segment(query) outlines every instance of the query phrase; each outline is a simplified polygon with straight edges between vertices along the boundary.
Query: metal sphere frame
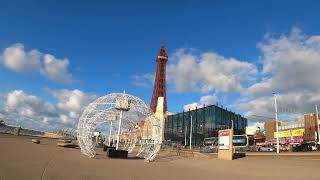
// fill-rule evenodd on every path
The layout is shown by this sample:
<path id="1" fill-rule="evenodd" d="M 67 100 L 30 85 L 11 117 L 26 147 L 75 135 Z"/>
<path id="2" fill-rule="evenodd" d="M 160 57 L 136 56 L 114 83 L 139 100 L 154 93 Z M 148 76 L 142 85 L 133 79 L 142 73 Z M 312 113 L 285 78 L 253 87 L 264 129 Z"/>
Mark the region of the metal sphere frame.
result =
<path id="1" fill-rule="evenodd" d="M 151 133 L 151 135 L 147 140 L 140 144 L 141 145 L 138 153 L 137 156 L 145 158 L 145 161 L 148 162 L 153 161 L 156 157 L 158 153 L 160 150 L 162 142 L 161 125 L 160 120 L 153 115 L 146 118 L 145 123 L 149 124 L 148 128 Z"/>
<path id="2" fill-rule="evenodd" d="M 146 103 L 145 103 L 139 98 L 130 94 L 120 93 L 112 93 L 98 98 L 87 106 L 80 117 L 77 129 L 77 135 L 78 143 L 81 149 L 82 154 L 86 155 L 92 158 L 96 156 L 95 150 L 95 146 L 92 140 L 92 135 L 95 128 L 101 124 L 106 122 L 110 124 L 109 141 L 111 136 L 111 131 L 113 127 L 119 126 L 117 140 L 117 150 L 118 148 L 120 130 L 130 139 L 124 146 L 119 146 L 119 149 L 128 150 L 129 153 L 132 153 L 138 141 L 137 131 L 135 128 L 136 124 L 144 121 L 151 123 L 151 131 L 152 135 L 150 139 L 150 143 L 143 145 L 143 150 L 141 149 L 138 156 L 143 155 L 146 161 L 153 161 L 160 149 L 161 145 L 161 138 L 162 138 L 160 126 L 160 121 L 154 114 Z M 122 105 L 127 103 L 127 107 Z"/>

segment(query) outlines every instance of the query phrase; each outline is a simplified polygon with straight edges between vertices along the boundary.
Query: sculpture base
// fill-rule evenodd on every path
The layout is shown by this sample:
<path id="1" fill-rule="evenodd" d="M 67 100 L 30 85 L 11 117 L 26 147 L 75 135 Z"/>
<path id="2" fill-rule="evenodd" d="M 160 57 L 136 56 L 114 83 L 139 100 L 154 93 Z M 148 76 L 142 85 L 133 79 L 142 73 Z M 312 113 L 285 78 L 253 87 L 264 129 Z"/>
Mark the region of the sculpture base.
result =
<path id="1" fill-rule="evenodd" d="M 242 152 L 238 152 L 234 153 L 233 159 L 234 158 L 235 159 L 238 159 L 246 157 L 246 154 Z"/>
<path id="2" fill-rule="evenodd" d="M 107 155 L 109 158 L 118 158 L 127 159 L 128 157 L 128 151 L 123 150 L 109 149 L 108 148 Z"/>
<path id="3" fill-rule="evenodd" d="M 109 148 L 110 149 L 117 149 L 115 147 L 109 146 L 104 145 L 103 148 L 103 150 L 107 152 Z"/>

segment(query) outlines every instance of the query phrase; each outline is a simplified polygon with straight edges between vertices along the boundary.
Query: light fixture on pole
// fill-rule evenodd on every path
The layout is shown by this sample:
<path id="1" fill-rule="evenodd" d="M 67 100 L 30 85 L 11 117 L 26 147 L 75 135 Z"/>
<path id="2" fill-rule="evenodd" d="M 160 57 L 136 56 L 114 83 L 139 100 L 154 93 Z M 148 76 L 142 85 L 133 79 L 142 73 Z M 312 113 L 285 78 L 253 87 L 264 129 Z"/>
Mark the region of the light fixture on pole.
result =
<path id="1" fill-rule="evenodd" d="M 277 154 L 279 154 L 279 131 L 278 118 L 277 103 L 276 97 L 276 93 L 273 93 L 274 97 L 275 112 L 276 127 L 277 141 Z"/>
<path id="2" fill-rule="evenodd" d="M 123 111 L 128 111 L 130 110 L 129 106 L 129 102 L 127 97 L 124 92 L 122 97 L 119 97 L 116 101 L 116 109 L 119 110 L 120 110 L 119 123 L 117 137 L 116 151 L 117 149 L 118 151 L 120 138 L 121 131 L 121 127 L 122 121 Z"/>

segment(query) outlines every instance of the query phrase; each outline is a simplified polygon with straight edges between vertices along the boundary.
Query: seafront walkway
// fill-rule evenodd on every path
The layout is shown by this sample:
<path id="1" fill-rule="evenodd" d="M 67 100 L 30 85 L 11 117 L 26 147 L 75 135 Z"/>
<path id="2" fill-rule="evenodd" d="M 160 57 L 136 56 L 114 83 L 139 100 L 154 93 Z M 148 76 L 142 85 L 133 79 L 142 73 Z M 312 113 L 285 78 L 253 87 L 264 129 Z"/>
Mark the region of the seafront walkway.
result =
<path id="1" fill-rule="evenodd" d="M 176 179 L 190 180 L 201 179 L 201 180 L 224 179 L 251 180 L 251 179 L 268 180 L 272 179 L 291 180 L 307 179 L 318 180 L 320 176 L 315 172 L 320 163 L 320 159 L 315 156 L 308 155 L 311 158 L 299 158 L 299 156 L 291 156 L 292 158 L 272 158 L 271 153 L 259 153 L 268 155 L 264 156 L 253 156 L 248 153 L 247 157 L 237 159 L 232 161 L 220 160 L 213 154 L 208 155 L 196 152 L 190 153 L 184 152 L 180 152 L 180 156 L 173 152 L 168 152 L 159 155 L 155 162 L 146 163 L 143 159 L 111 159 L 107 158 L 105 152 L 99 151 L 97 158 L 92 159 L 81 154 L 80 149 L 57 147 L 57 139 L 40 138 L 40 144 L 35 144 L 30 141 L 35 137 L 6 135 L 0 133 L 0 180 L 12 180 L 16 179 L 33 180 L 49 180 L 53 179 L 64 180 L 101 180 L 109 179 L 116 180 L 130 179 L 139 180 L 178 180 Z"/>

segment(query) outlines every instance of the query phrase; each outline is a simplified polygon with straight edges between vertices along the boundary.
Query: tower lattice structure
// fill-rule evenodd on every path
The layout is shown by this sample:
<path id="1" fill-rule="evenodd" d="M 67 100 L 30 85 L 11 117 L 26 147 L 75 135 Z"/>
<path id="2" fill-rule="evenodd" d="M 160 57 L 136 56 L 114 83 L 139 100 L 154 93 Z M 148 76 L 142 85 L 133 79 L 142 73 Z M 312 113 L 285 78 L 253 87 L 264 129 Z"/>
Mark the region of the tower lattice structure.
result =
<path id="1" fill-rule="evenodd" d="M 164 114 L 167 110 L 167 104 L 166 85 L 166 64 L 168 60 L 168 58 L 165 47 L 163 44 L 161 44 L 160 49 L 160 50 L 156 59 L 157 66 L 156 70 L 156 74 L 154 84 L 153 93 L 150 106 L 153 112 L 157 111 L 156 110 L 157 105 L 158 101 L 158 97 L 164 97 L 164 103 L 163 108 Z"/>

